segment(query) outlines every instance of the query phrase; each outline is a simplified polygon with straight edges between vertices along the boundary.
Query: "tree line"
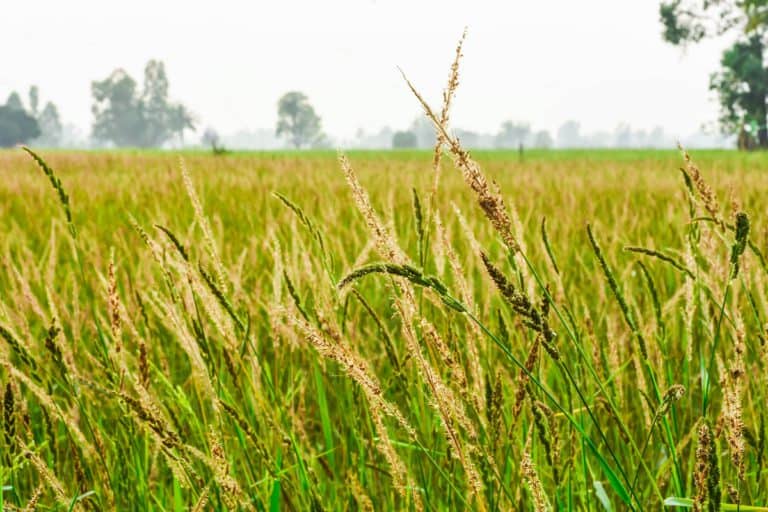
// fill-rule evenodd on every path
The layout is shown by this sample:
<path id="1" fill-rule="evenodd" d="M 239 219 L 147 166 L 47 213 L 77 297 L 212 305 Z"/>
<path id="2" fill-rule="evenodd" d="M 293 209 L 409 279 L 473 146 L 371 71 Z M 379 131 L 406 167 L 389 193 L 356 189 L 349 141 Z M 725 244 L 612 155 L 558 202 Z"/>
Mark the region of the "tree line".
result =
<path id="1" fill-rule="evenodd" d="M 25 143 L 31 141 L 41 145 L 54 146 L 58 145 L 62 134 L 62 126 L 56 105 L 50 101 L 46 102 L 45 106 L 40 110 L 39 90 L 36 85 L 29 88 L 28 99 L 29 106 L 25 107 L 20 95 L 16 92 L 11 92 L 4 105 L 0 105 L 0 147 L 7 147 L 19 143 Z"/>
<path id="2" fill-rule="evenodd" d="M 506 120 L 501 123 L 495 133 L 479 132 L 456 127 L 453 132 L 465 147 L 476 149 L 490 149 L 549 148 L 650 148 L 673 147 L 679 138 L 665 132 L 662 127 L 657 126 L 649 130 L 632 128 L 628 123 L 620 123 L 612 130 L 586 132 L 577 120 L 568 120 L 563 123 L 552 133 L 545 129 L 536 129 L 527 121 Z M 434 144 L 434 127 L 422 116 L 414 120 L 407 130 L 393 131 L 385 127 L 377 133 L 368 134 L 362 131 L 358 132 L 351 143 L 352 147 L 370 147 L 379 148 L 390 147 L 399 148 L 432 148 Z M 705 133 L 698 133 L 683 139 L 696 145 L 722 145 L 727 142 L 720 137 L 714 137 Z"/>
<path id="3" fill-rule="evenodd" d="M 723 134 L 736 135 L 739 149 L 768 148 L 768 69 L 765 56 L 768 31 L 768 0 L 666 0 L 661 2 L 659 10 L 663 39 L 676 46 L 684 46 L 731 32 L 739 34 L 737 40 L 723 52 L 720 70 L 712 73 L 708 87 L 718 94 L 720 106 L 719 124 Z M 145 65 L 142 86 L 123 69 L 117 69 L 104 79 L 91 82 L 93 120 L 90 135 L 95 145 L 110 147 L 161 147 L 168 144 L 184 145 L 186 132 L 197 130 L 199 121 L 187 106 L 170 98 L 168 77 L 163 61 L 151 60 Z M 569 121 L 559 129 L 556 140 L 545 130 L 534 130 L 526 122 L 504 121 L 494 135 L 456 129 L 466 146 L 507 148 L 528 147 L 649 146 L 657 145 L 663 138 L 657 129 L 649 133 L 632 132 L 626 124 L 618 127 L 614 134 L 602 133 L 587 137 L 578 133 L 578 123 Z M 63 127 L 56 104 L 48 100 L 41 109 L 38 86 L 31 86 L 26 106 L 17 92 L 12 92 L 0 109 L 0 148 L 21 144 L 55 147 L 62 143 Z M 331 145 L 322 128 L 322 120 L 303 92 L 291 91 L 282 96 L 277 103 L 278 118 L 274 134 L 295 148 L 323 148 Z M 397 148 L 430 147 L 434 138 L 433 128 L 425 119 L 419 118 L 407 129 L 377 134 L 376 145 L 380 147 L 382 135 L 388 139 L 386 146 Z M 224 151 L 220 135 L 211 127 L 204 130 L 202 141 L 216 152 Z"/>
<path id="4" fill-rule="evenodd" d="M 518 148 L 522 146 L 526 147 L 549 148 L 554 145 L 554 140 L 547 130 L 534 130 L 528 122 L 508 120 L 503 122 L 495 134 L 483 134 L 469 130 L 459 129 L 455 130 L 457 137 L 468 147 Z M 432 123 L 422 116 L 416 118 L 408 129 L 397 131 L 392 134 L 392 148 L 425 148 L 434 146 L 435 131 Z"/>
<path id="5" fill-rule="evenodd" d="M 150 60 L 145 66 L 142 86 L 125 69 L 116 69 L 105 79 L 91 82 L 93 124 L 91 128 L 91 137 L 98 145 L 141 148 L 160 147 L 172 141 L 184 145 L 185 132 L 196 130 L 198 122 L 196 117 L 186 105 L 169 99 L 169 82 L 164 63 L 158 60 Z M 10 94 L 4 105 L 0 105 L 0 147 L 9 147 L 19 144 L 31 144 L 54 147 L 61 143 L 62 125 L 56 105 L 49 100 L 40 110 L 38 86 L 31 86 L 26 106 L 17 91 Z M 275 135 L 282 137 L 295 148 L 326 146 L 327 139 L 322 130 L 321 120 L 304 93 L 293 91 L 282 96 L 278 102 L 278 120 Z M 221 150 L 216 132 L 209 128 L 204 133 L 203 142 Z"/>

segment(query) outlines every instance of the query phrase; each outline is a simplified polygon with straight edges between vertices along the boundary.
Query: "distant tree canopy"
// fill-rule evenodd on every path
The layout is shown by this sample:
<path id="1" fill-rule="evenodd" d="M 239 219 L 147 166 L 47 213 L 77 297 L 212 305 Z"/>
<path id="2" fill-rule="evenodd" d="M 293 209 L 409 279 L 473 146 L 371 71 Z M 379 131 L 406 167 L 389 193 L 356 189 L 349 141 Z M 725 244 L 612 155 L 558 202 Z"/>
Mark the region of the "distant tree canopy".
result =
<path id="1" fill-rule="evenodd" d="M 285 94 L 278 100 L 278 120 L 276 130 L 276 136 L 286 137 L 291 145 L 298 149 L 305 146 L 322 145 L 324 141 L 324 137 L 321 127 L 321 120 L 310 103 L 306 95 L 296 90 Z"/>
<path id="2" fill-rule="evenodd" d="M 424 115 L 420 113 L 413 121 L 408 131 L 414 134 L 416 138 L 418 148 L 434 148 L 436 141 L 436 133 L 434 124 Z"/>
<path id="3" fill-rule="evenodd" d="M 0 107 L 0 147 L 11 147 L 17 144 L 26 144 L 40 135 L 40 129 L 37 120 L 25 110 L 18 93 L 12 92 L 5 104 Z"/>
<path id="4" fill-rule="evenodd" d="M 496 133 L 480 132 L 455 127 L 451 127 L 452 132 L 461 142 L 464 147 L 476 149 L 502 148 L 512 148 L 517 149 L 521 143 L 527 147 L 545 148 L 552 147 L 553 143 L 551 135 L 545 130 L 533 131 L 530 123 L 526 122 L 504 121 Z M 436 142 L 436 132 L 434 124 L 424 115 L 420 115 L 413 120 L 408 129 L 395 132 L 392 136 L 392 148 L 408 148 L 433 149 Z"/>
<path id="5" fill-rule="evenodd" d="M 124 147 L 159 147 L 176 136 L 182 142 L 186 129 L 195 130 L 195 119 L 184 105 L 170 102 L 168 95 L 169 84 L 164 65 L 161 61 L 150 60 L 145 67 L 143 89 L 139 91 L 136 82 L 128 73 L 121 69 L 116 70 L 104 80 L 92 82 L 91 86 L 93 99 L 92 111 L 94 118 L 92 130 L 95 139 Z"/>
<path id="6" fill-rule="evenodd" d="M 531 134 L 531 127 L 529 123 L 522 122 L 518 123 L 513 121 L 506 121 L 502 124 L 498 133 L 495 138 L 495 146 L 498 148 L 516 148 L 521 145 L 528 145 Z"/>
<path id="7" fill-rule="evenodd" d="M 16 91 L 11 92 L 6 101 L 5 105 L 11 109 L 20 110 L 24 111 L 25 109 L 20 96 Z"/>
<path id="8" fill-rule="evenodd" d="M 41 134 L 35 141 L 36 145 L 47 147 L 57 147 L 61 142 L 63 128 L 57 107 L 51 102 L 47 102 L 42 111 L 36 114 L 37 120 L 40 128 Z"/>
<path id="9" fill-rule="evenodd" d="M 222 145 L 220 137 L 217 131 L 213 127 L 208 127 L 204 132 L 201 138 L 201 143 L 206 146 L 210 146 L 212 152 L 216 155 L 221 155 L 227 153 L 227 149 Z"/>
<path id="10" fill-rule="evenodd" d="M 50 147 L 56 147 L 60 145 L 62 138 L 63 128 L 58 109 L 54 103 L 50 101 L 46 102 L 42 110 L 39 110 L 39 91 L 38 86 L 34 85 L 30 87 L 28 95 L 30 107 L 29 112 L 36 120 L 39 126 L 40 134 L 32 143 L 37 146 Z"/>
<path id="11" fill-rule="evenodd" d="M 38 112 L 39 102 L 39 89 L 36 85 L 32 85 L 29 90 L 29 99 L 30 111 L 33 116 L 37 116 Z"/>
<path id="12" fill-rule="evenodd" d="M 418 147 L 418 141 L 417 137 L 415 133 L 411 131 L 398 131 L 393 134 L 392 139 L 392 147 L 396 149 L 410 149 Z"/>
<path id="13" fill-rule="evenodd" d="M 663 28 L 663 38 L 669 43 L 680 46 L 698 42 L 706 38 L 718 36 L 737 29 L 741 34 L 738 40 L 724 52 L 721 62 L 722 70 L 712 74 L 710 80 L 710 89 L 718 93 L 721 107 L 720 124 L 725 133 L 739 133 L 740 145 L 768 148 L 768 136 L 766 102 L 768 98 L 768 72 L 764 63 L 766 37 L 768 33 L 768 0 L 670 0 L 660 3 L 660 18 Z"/>
<path id="14" fill-rule="evenodd" d="M 582 146 L 581 126 L 579 122 L 573 120 L 569 120 L 562 124 L 558 130 L 557 135 L 557 146 L 566 148 L 577 147 Z"/>
<path id="15" fill-rule="evenodd" d="M 550 149 L 553 145 L 553 140 L 549 132 L 545 130 L 540 130 L 535 133 L 533 139 L 533 147 L 545 149 Z"/>

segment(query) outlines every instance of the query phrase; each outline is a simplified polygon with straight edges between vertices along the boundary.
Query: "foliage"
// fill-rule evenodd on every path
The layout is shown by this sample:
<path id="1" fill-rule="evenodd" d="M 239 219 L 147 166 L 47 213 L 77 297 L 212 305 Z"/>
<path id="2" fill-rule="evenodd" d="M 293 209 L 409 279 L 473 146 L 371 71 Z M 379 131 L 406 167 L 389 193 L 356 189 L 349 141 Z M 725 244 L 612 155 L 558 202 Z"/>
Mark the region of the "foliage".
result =
<path id="1" fill-rule="evenodd" d="M 766 102 L 768 98 L 768 69 L 763 61 L 765 46 L 762 36 L 754 34 L 745 41 L 738 41 L 729 49 L 725 51 L 721 63 L 724 70 L 711 76 L 710 88 L 718 93 L 721 106 L 721 126 L 732 133 L 738 132 L 745 125 L 757 127 L 757 132 L 751 135 L 757 137 L 759 147 L 768 148 L 768 140 Z"/>
<path id="2" fill-rule="evenodd" d="M 529 123 L 517 123 L 513 121 L 505 121 L 502 124 L 498 133 L 495 138 L 495 146 L 498 148 L 516 148 L 521 145 L 527 145 L 531 134 L 531 128 Z"/>
<path id="3" fill-rule="evenodd" d="M 303 93 L 296 91 L 285 93 L 278 101 L 278 119 L 276 131 L 276 135 L 286 137 L 292 146 L 297 149 L 316 143 L 322 139 L 321 120 L 309 102 L 308 97 Z"/>
<path id="4" fill-rule="evenodd" d="M 8 97 L 5 104 L 8 108 L 16 110 L 25 110 L 25 109 L 20 96 L 15 90 Z"/>
<path id="5" fill-rule="evenodd" d="M 418 115 L 412 122 L 408 130 L 416 136 L 418 148 L 434 148 L 435 132 L 435 128 L 429 120 L 425 119 L 423 115 Z"/>
<path id="6" fill-rule="evenodd" d="M 47 147 L 55 147 L 60 143 L 63 129 L 62 125 L 56 105 L 49 101 L 45 105 L 42 111 L 38 114 L 37 119 L 41 133 L 40 137 L 35 140 L 35 145 Z"/>
<path id="7" fill-rule="evenodd" d="M 35 118 L 26 112 L 17 93 L 12 93 L 9 97 L 5 105 L 0 106 L 0 147 L 10 147 L 17 144 L 24 144 L 40 135 L 40 128 Z"/>
<path id="8" fill-rule="evenodd" d="M 750 147 L 755 145 L 747 140 L 756 138 L 756 144 L 762 148 L 768 148 L 768 119 L 765 106 L 768 99 L 768 88 L 766 84 L 765 53 L 765 39 L 768 34 L 768 0 L 671 0 L 660 3 L 660 19 L 664 29 L 662 38 L 674 45 L 684 45 L 698 42 L 709 37 L 720 36 L 735 29 L 740 31 L 741 37 L 732 47 L 725 51 L 721 62 L 723 70 L 711 76 L 710 88 L 718 92 L 721 105 L 721 125 L 724 131 L 739 134 L 739 147 Z M 756 127 L 757 134 L 748 132 L 744 125 Z"/>
<path id="9" fill-rule="evenodd" d="M 536 148 L 550 148 L 553 146 L 554 142 L 549 132 L 545 130 L 540 130 L 535 133 L 533 137 L 533 141 L 532 145 Z"/>
<path id="10" fill-rule="evenodd" d="M 226 148 L 222 145 L 220 141 L 220 137 L 218 133 L 215 129 L 208 127 L 204 132 L 201 138 L 202 144 L 206 146 L 210 146 L 212 153 L 216 155 L 224 154 L 227 152 Z"/>
<path id="11" fill-rule="evenodd" d="M 169 84 L 164 65 L 161 61 L 150 60 L 145 67 L 143 89 L 139 92 L 137 82 L 124 70 L 118 69 L 105 79 L 93 82 L 91 86 L 94 103 L 92 109 L 94 120 L 92 130 L 95 139 L 105 142 L 110 142 L 118 146 L 147 147 L 158 147 L 177 136 L 181 141 L 186 130 L 195 130 L 195 119 L 184 105 L 170 102 L 169 97 Z"/>
<path id="12" fill-rule="evenodd" d="M 695 43 L 707 38 L 720 36 L 734 29 L 738 29 L 743 33 L 757 32 L 764 34 L 768 20 L 768 0 L 666 0 L 661 2 L 659 10 L 660 18 L 663 28 L 663 38 L 668 42 L 675 45 L 682 45 L 690 43 Z"/>
<path id="13" fill-rule="evenodd" d="M 414 148 L 418 147 L 418 141 L 415 133 L 408 131 L 398 131 L 393 134 L 392 139 L 392 147 L 397 149 Z"/>
<path id="14" fill-rule="evenodd" d="M 29 111 L 25 110 L 19 94 L 14 92 L 9 96 L 6 106 L 17 112 L 13 114 L 5 114 L 4 121 L 0 121 L 5 127 L 0 129 L 6 135 L 0 135 L 0 139 L 4 141 L 0 146 L 29 143 L 36 146 L 55 147 L 60 143 L 63 129 L 56 105 L 50 101 L 46 103 L 42 111 L 39 110 L 39 87 L 32 85 L 29 91 Z M 17 113 L 21 111 L 24 115 Z M 34 120 L 34 125 L 30 120 Z"/>
<path id="15" fill-rule="evenodd" d="M 38 114 L 39 102 L 39 89 L 36 85 L 32 85 L 29 90 L 29 98 L 30 112 L 35 118 Z"/>

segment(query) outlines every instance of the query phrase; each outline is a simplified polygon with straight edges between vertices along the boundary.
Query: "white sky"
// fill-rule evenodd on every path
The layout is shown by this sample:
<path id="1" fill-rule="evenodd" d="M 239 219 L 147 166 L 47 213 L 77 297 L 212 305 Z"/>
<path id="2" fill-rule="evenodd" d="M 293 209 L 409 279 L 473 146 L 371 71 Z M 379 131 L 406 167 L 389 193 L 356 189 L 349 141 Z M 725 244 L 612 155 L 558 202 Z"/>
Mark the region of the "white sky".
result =
<path id="1" fill-rule="evenodd" d="M 512 0 L 459 2 L 448 0 L 287 0 L 255 1 L 135 0 L 131 2 L 84 0 L 0 0 L 0 102 L 15 88 L 25 96 L 30 84 L 39 84 L 42 99 L 56 102 L 64 119 L 90 131 L 90 81 L 105 78 L 114 68 L 124 67 L 141 83 L 144 63 L 152 57 L 165 61 L 173 98 L 186 103 L 205 125 L 226 133 L 242 128 L 274 128 L 277 98 L 288 90 L 304 90 L 323 119 L 324 129 L 334 137 L 349 137 L 361 126 L 371 133 L 384 125 L 405 128 L 420 111 L 396 69 L 401 67 L 426 97 L 437 104 L 456 43 L 465 25 L 469 27 L 460 87 L 454 109 L 454 126 L 493 133 L 504 119 L 527 120 L 536 128 L 553 131 L 567 119 L 580 120 L 584 131 L 611 130 L 621 121 L 646 130 L 660 124 L 671 135 L 684 136 L 717 119 L 717 104 L 707 87 L 709 74 L 717 69 L 724 42 L 708 41 L 684 52 L 661 41 L 657 0 Z"/>

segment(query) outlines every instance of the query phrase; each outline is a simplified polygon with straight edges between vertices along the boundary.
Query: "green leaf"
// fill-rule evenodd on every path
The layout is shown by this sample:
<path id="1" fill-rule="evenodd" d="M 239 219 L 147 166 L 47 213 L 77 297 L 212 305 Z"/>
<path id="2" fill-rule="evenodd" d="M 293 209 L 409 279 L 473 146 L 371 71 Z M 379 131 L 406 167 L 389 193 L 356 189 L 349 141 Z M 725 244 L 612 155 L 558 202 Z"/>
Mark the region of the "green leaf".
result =
<path id="1" fill-rule="evenodd" d="M 89 491 L 87 492 L 75 497 L 71 502 L 69 508 L 69 512 L 73 511 L 77 503 L 95 494 L 95 491 Z"/>
<path id="2" fill-rule="evenodd" d="M 608 465 L 606 460 L 600 455 L 590 439 L 586 439 L 588 444 L 595 454 L 598 462 L 606 476 L 611 487 L 619 496 L 622 501 L 631 507 L 632 503 L 631 499 L 626 489 L 610 466 Z"/>
<path id="3" fill-rule="evenodd" d="M 333 469 L 336 470 L 334 451 L 333 429 L 332 425 L 330 412 L 328 406 L 324 384 L 322 375 L 317 365 L 314 363 L 314 372 L 320 412 L 322 428 L 327 450 L 329 451 L 329 461 Z"/>
<path id="4" fill-rule="evenodd" d="M 180 483 L 175 477 L 173 480 L 173 494 L 174 512 L 181 512 L 185 510 Z"/>
<path id="5" fill-rule="evenodd" d="M 274 478 L 273 482 L 272 491 L 270 497 L 270 512 L 280 512 L 281 488 L 281 483 L 279 478 Z M 276 473 L 279 474 L 282 468 L 282 452 L 278 447 L 278 451 L 276 459 Z"/>

